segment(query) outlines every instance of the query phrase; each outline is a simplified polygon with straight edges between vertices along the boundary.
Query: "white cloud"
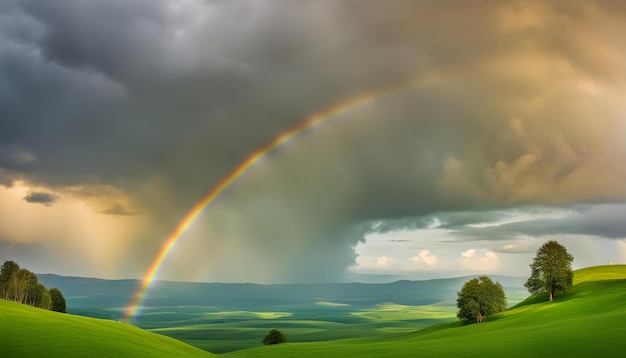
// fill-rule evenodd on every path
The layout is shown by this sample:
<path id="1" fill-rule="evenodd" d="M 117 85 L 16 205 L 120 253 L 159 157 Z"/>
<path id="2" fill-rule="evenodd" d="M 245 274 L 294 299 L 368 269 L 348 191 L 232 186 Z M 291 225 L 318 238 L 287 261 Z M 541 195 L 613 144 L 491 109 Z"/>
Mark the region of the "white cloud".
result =
<path id="1" fill-rule="evenodd" d="M 496 253 L 490 250 L 482 250 L 483 254 L 481 255 L 475 255 L 476 251 L 475 249 L 470 249 L 466 251 L 461 253 L 461 257 L 458 261 L 459 267 L 464 270 L 476 271 L 483 272 L 492 272 L 498 269 L 500 266 L 501 261 L 500 260 Z"/>
<path id="2" fill-rule="evenodd" d="M 461 256 L 468 259 L 472 257 L 474 255 L 475 251 L 475 249 L 468 249 L 468 250 L 462 253 L 461 252 Z"/>
<path id="3" fill-rule="evenodd" d="M 380 256 L 377 260 L 375 267 L 377 269 L 381 269 L 386 270 L 390 269 L 395 265 L 396 261 L 394 258 L 384 256 Z"/>
<path id="4" fill-rule="evenodd" d="M 433 254 L 429 251 L 429 250 L 425 249 L 421 251 L 420 251 L 418 255 L 408 258 L 412 261 L 418 263 L 422 262 L 424 263 L 431 268 L 439 265 L 440 262 L 437 256 Z"/>

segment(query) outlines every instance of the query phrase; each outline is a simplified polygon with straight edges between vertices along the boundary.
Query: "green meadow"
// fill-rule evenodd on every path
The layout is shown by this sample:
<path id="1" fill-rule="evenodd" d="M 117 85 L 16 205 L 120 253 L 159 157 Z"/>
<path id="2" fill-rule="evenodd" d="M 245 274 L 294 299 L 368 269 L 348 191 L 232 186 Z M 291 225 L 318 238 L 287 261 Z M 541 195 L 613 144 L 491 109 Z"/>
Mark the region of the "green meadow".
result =
<path id="1" fill-rule="evenodd" d="M 294 284 L 272 285 L 170 282 L 158 282 L 140 313 L 129 322 L 141 328 L 177 339 L 210 352 L 219 354 L 262 346 L 261 339 L 273 328 L 279 328 L 287 334 L 289 342 L 323 342 L 354 338 L 391 336 L 411 332 L 439 323 L 456 321 L 455 294 L 469 277 L 415 281 L 399 281 L 382 284 L 347 283 L 325 284 Z M 127 280 L 105 280 L 47 275 L 40 275 L 43 282 L 52 287 L 59 287 L 66 296 L 69 313 L 114 320 L 122 319 L 123 305 L 129 302 L 138 282 Z M 500 276 L 512 304 L 522 301 L 527 295 L 522 286 L 523 278 Z"/>
<path id="2" fill-rule="evenodd" d="M 320 309 L 313 311 L 296 310 L 292 313 L 284 312 L 258 312 L 236 311 L 204 312 L 189 313 L 190 308 L 171 309 L 168 313 L 161 309 L 154 313 L 145 314 L 142 319 L 142 326 L 153 332 L 166 335 L 215 353 L 222 353 L 262 346 L 261 339 L 273 328 L 278 328 L 286 334 L 289 342 L 322 342 L 353 338 L 374 337 L 391 337 L 443 322 L 455 321 L 456 308 L 449 305 L 408 306 L 386 303 L 367 310 L 347 311 L 348 307 L 344 307 L 340 310 Z M 155 326 L 169 325 L 164 328 L 151 328 L 146 322 L 152 320 Z M 174 319 L 166 324 L 164 316 Z"/>
<path id="3" fill-rule="evenodd" d="M 228 353 L 225 357 L 312 357 L 329 356 L 354 357 L 388 357 L 429 356 L 454 357 L 463 356 L 530 357 L 534 356 L 567 357 L 623 356 L 626 348 L 626 265 L 587 268 L 575 271 L 574 285 L 567 294 L 557 296 L 554 302 L 550 303 L 545 295 L 529 298 L 506 311 L 488 318 L 485 323 L 464 325 L 457 321 L 435 325 L 418 331 L 390 336 L 373 336 L 325 342 L 293 343 L 262 347 Z M 288 334 L 288 328 L 282 332 Z"/>
<path id="4" fill-rule="evenodd" d="M 0 356 L 7 357 L 209 357 L 213 354 L 171 338 L 146 331 L 131 325 L 115 321 L 84 317 L 49 311 L 0 299 Z"/>
<path id="5" fill-rule="evenodd" d="M 322 357 L 491 356 L 524 357 L 545 355 L 555 357 L 623 356 L 626 347 L 626 264 L 588 268 L 575 271 L 574 285 L 567 294 L 560 295 L 550 304 L 545 296 L 532 296 L 522 300 L 506 311 L 488 318 L 484 323 L 463 325 L 455 316 L 456 308 L 451 301 L 422 305 L 410 305 L 385 302 L 369 307 L 356 307 L 342 302 L 320 301 L 313 306 L 284 306 L 274 310 L 226 310 L 215 307 L 155 307 L 142 313 L 141 328 L 111 320 L 95 319 L 41 310 L 0 300 L 1 323 L 0 330 L 4 351 L 16 356 L 119 356 L 145 357 L 164 356 L 211 356 L 207 351 L 226 357 Z M 280 329 L 287 337 L 288 343 L 263 347 L 261 339 L 272 328 Z"/>

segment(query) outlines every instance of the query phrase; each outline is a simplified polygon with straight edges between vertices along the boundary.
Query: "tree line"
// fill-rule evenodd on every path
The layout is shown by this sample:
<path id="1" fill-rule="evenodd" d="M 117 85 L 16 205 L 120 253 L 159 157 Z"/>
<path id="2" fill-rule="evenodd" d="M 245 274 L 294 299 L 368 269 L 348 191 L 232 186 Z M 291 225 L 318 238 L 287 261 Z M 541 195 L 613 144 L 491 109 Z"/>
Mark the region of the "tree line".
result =
<path id="1" fill-rule="evenodd" d="M 37 275 L 27 269 L 21 268 L 15 261 L 5 261 L 0 269 L 0 298 L 44 309 L 66 313 L 66 303 L 61 291 L 57 288 L 48 289 L 38 281 Z"/>
<path id="2" fill-rule="evenodd" d="M 538 249 L 536 256 L 531 265 L 531 275 L 524 285 L 531 294 L 547 293 L 551 303 L 555 294 L 565 292 L 573 285 L 573 272 L 571 266 L 573 259 L 572 255 L 568 253 L 565 247 L 555 241 L 549 241 Z M 458 313 L 457 317 L 467 322 L 474 321 L 481 324 L 487 316 L 506 310 L 506 299 L 504 291 L 499 282 L 493 282 L 488 276 L 481 276 L 465 283 L 458 295 L 457 302 Z"/>

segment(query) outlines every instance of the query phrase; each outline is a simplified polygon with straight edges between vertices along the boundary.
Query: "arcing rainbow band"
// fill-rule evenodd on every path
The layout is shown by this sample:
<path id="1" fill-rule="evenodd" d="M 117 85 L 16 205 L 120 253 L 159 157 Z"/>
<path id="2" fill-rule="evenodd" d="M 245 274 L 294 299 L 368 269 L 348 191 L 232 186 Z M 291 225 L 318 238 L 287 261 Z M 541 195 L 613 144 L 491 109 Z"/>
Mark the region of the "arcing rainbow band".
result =
<path id="1" fill-rule="evenodd" d="M 218 198 L 221 193 L 226 189 L 239 177 L 258 161 L 274 149 L 280 146 L 307 129 L 314 127 L 340 114 L 367 104 L 384 97 L 415 88 L 417 83 L 412 82 L 396 86 L 389 87 L 382 90 L 363 94 L 337 104 L 321 112 L 312 115 L 293 127 L 283 132 L 277 137 L 249 156 L 224 178 L 193 207 L 170 235 L 160 250 L 142 279 L 142 283 L 134 296 L 133 300 L 125 311 L 125 317 L 129 319 L 134 317 L 142 307 L 143 303 L 149 292 L 151 285 L 170 251 L 195 219 Z"/>

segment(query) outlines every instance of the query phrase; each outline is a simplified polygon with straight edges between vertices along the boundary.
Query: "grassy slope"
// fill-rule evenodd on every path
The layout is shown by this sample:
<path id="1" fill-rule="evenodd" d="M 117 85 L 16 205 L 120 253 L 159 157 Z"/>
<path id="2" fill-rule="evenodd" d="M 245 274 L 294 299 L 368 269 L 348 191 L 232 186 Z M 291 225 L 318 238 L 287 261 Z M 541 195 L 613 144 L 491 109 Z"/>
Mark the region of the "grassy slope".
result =
<path id="1" fill-rule="evenodd" d="M 230 357 L 310 357 L 329 356 L 356 357 L 369 356 L 401 357 L 408 356 L 541 356 L 585 357 L 594 356 L 622 356 L 626 348 L 626 265 L 613 265 L 588 268 L 576 271 L 574 286 L 567 294 L 559 296 L 551 303 L 545 301 L 545 297 L 532 297 L 505 312 L 491 317 L 483 324 L 462 325 L 457 323 L 439 325 L 409 334 L 377 339 L 354 339 L 314 343 L 290 343 L 233 352 L 223 356 Z M 282 330 L 288 336 L 289 330 Z"/>
<path id="2" fill-rule="evenodd" d="M 215 356 L 207 352 L 168 337 L 148 332 L 130 325 L 114 321 L 89 318 L 42 310 L 8 301 L 0 300 L 0 355 L 11 357 L 196 357 Z"/>

